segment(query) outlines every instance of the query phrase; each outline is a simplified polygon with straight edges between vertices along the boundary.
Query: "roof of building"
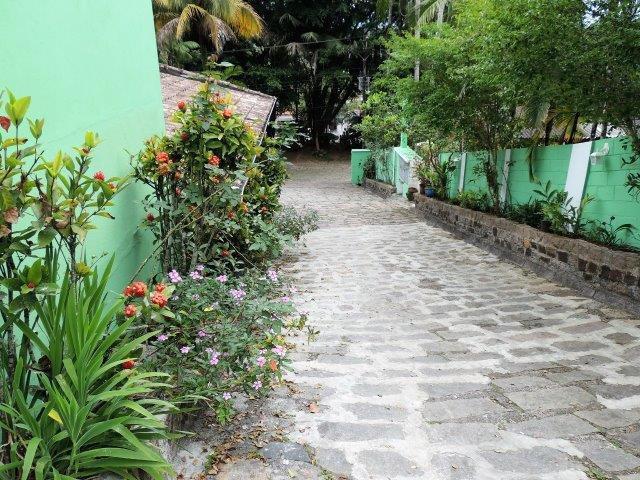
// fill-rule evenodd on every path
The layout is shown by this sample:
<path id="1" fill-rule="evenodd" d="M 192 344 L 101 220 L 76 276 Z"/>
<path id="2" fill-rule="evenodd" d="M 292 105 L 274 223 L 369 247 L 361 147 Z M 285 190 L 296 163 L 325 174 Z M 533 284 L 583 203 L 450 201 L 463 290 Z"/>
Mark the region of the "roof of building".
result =
<path id="1" fill-rule="evenodd" d="M 276 97 L 235 85 L 227 81 L 214 81 L 223 92 L 231 95 L 233 107 L 236 113 L 243 116 L 261 138 L 267 126 L 276 103 Z M 207 79 L 203 75 L 162 64 L 160 68 L 161 86 L 162 91 L 166 131 L 171 134 L 178 126 L 171 121 L 171 116 L 175 110 L 178 102 L 194 96 L 200 84 Z"/>

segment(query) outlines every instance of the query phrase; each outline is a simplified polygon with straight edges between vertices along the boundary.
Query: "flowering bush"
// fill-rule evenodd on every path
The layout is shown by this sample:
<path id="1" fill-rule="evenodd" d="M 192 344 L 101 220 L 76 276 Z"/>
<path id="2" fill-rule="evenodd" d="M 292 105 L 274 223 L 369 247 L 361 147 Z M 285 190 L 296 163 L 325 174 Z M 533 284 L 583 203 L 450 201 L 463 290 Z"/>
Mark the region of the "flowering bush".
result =
<path id="1" fill-rule="evenodd" d="M 181 126 L 173 135 L 149 139 L 145 148 L 134 160 L 135 177 L 153 188 L 145 203 L 148 213 L 142 224 L 153 232 L 164 271 L 174 268 L 181 272 L 193 270 L 197 264 L 204 264 L 219 271 L 244 269 L 265 262 L 279 254 L 284 240 L 273 222 L 273 216 L 280 208 L 279 198 L 280 188 L 286 176 L 283 158 L 278 154 L 277 141 L 267 140 L 264 147 L 259 145 L 259 139 L 241 117 L 233 113 L 230 99 L 215 91 L 213 84 L 205 83 L 193 101 L 179 103 L 173 119 Z"/>
<path id="2" fill-rule="evenodd" d="M 152 342 L 144 364 L 145 368 L 161 370 L 171 375 L 173 387 L 166 393 L 174 401 L 184 406 L 204 402 L 216 409 L 219 421 L 224 422 L 230 417 L 233 395 L 239 392 L 255 395 L 264 392 L 288 365 L 284 333 L 289 328 L 299 328 L 305 323 L 297 313 L 285 287 L 274 270 L 267 270 L 266 274 L 253 271 L 241 277 L 223 274 L 213 274 L 200 264 L 187 275 L 172 270 L 167 279 L 169 285 L 159 284 L 152 288 L 154 292 L 160 291 L 167 295 L 171 314 L 149 316 L 142 313 L 150 309 L 151 288 L 129 286 L 125 291 L 129 305 L 140 310 L 139 321 L 147 330 L 159 332 Z M 141 295 L 131 294 L 135 287 Z"/>

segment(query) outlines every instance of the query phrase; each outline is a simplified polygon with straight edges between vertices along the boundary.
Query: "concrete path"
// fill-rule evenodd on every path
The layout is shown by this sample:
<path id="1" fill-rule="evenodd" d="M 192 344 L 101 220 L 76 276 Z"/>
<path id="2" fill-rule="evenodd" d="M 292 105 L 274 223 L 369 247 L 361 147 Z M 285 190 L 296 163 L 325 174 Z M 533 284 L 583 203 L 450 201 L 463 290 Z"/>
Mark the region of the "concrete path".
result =
<path id="1" fill-rule="evenodd" d="M 298 303 L 310 312 L 311 323 L 322 332 L 310 346 L 300 337 L 290 380 L 310 395 L 311 408 L 297 408 L 288 439 L 311 446 L 317 464 L 327 470 L 324 478 L 379 479 L 472 479 L 501 480 L 640 479 L 640 360 L 640 320 L 575 294 L 464 242 L 418 218 L 408 202 L 398 199 L 383 200 L 349 184 L 349 165 L 343 162 L 297 161 L 283 195 L 286 204 L 316 208 L 322 214 L 321 228 L 306 238 L 306 247 L 300 247 L 288 269 L 299 285 Z"/>

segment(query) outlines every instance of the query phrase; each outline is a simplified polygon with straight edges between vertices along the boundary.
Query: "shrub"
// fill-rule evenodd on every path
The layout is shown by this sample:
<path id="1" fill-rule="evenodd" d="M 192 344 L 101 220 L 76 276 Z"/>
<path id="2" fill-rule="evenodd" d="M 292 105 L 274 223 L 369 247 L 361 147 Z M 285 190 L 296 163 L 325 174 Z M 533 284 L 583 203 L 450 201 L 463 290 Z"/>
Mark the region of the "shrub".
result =
<path id="1" fill-rule="evenodd" d="M 168 277 L 171 286 L 160 285 L 160 290 L 168 296 L 173 315 L 139 316 L 139 323 L 148 331 L 160 331 L 152 343 L 151 352 L 145 362 L 146 368 L 153 370 L 158 369 L 170 374 L 174 385 L 165 392 L 169 398 L 186 408 L 204 404 L 214 408 L 220 422 L 228 421 L 232 412 L 232 395 L 241 392 L 252 395 L 264 392 L 273 381 L 281 378 L 282 369 L 288 368 L 284 331 L 287 327 L 296 328 L 303 326 L 287 293 L 286 285 L 281 284 L 275 271 L 269 269 L 266 274 L 254 270 L 240 276 L 214 274 L 203 266 L 199 266 L 187 275 L 172 271 Z M 147 300 L 130 297 L 139 304 L 144 304 Z"/>
<path id="2" fill-rule="evenodd" d="M 230 105 L 230 98 L 224 97 L 209 83 L 205 83 L 196 97 L 188 103 L 181 102 L 174 118 L 181 126 L 171 137 L 151 138 L 145 148 L 134 160 L 135 179 L 150 185 L 154 191 L 144 200 L 149 215 L 142 224 L 153 232 L 164 272 L 174 267 L 180 271 L 192 271 L 197 264 L 204 264 L 218 271 L 249 268 L 254 265 L 266 263 L 280 253 L 283 241 L 273 221 L 274 214 L 280 209 L 279 192 L 287 174 L 278 139 L 267 139 L 264 146 L 260 146 L 257 137 L 240 116 L 233 114 Z"/>
<path id="3" fill-rule="evenodd" d="M 536 199 L 537 200 L 531 200 L 527 203 L 510 205 L 505 208 L 505 217 L 516 222 L 526 224 L 535 228 L 540 228 L 544 217 L 542 202 Z"/>
<path id="4" fill-rule="evenodd" d="M 301 212 L 292 207 L 287 206 L 275 216 L 275 220 L 279 232 L 284 236 L 290 236 L 296 241 L 301 239 L 301 237 L 317 229 L 319 217 L 318 212 L 312 209 Z"/>
<path id="5" fill-rule="evenodd" d="M 484 192 L 474 191 L 464 191 L 459 193 L 452 199 L 452 203 L 468 209 L 484 212 L 491 210 L 491 200 L 488 194 Z"/>

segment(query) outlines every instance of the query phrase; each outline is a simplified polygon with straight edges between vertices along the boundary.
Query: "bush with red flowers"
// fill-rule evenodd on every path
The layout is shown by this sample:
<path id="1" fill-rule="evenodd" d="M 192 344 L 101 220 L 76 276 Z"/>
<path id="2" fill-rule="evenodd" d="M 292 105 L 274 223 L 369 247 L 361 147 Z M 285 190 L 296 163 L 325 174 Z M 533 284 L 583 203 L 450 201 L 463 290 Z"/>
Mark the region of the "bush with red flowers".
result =
<path id="1" fill-rule="evenodd" d="M 181 126 L 170 136 L 152 138 L 146 142 L 146 146 L 133 160 L 135 178 L 151 187 L 153 192 L 145 200 L 148 221 L 140 225 L 151 230 L 155 238 L 160 263 L 165 273 L 173 268 L 183 271 L 193 270 L 196 264 L 203 264 L 217 271 L 243 270 L 265 264 L 280 254 L 284 245 L 292 238 L 278 226 L 275 215 L 281 208 L 279 197 L 281 187 L 287 175 L 279 141 L 267 137 L 263 143 L 241 116 L 235 115 L 230 107 L 231 98 L 220 94 L 214 84 L 204 84 L 198 95 L 187 103 L 179 105 L 172 119 Z"/>

